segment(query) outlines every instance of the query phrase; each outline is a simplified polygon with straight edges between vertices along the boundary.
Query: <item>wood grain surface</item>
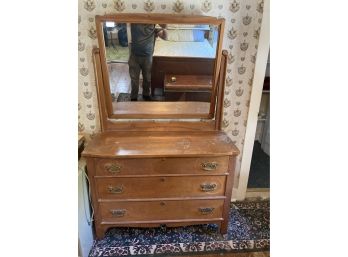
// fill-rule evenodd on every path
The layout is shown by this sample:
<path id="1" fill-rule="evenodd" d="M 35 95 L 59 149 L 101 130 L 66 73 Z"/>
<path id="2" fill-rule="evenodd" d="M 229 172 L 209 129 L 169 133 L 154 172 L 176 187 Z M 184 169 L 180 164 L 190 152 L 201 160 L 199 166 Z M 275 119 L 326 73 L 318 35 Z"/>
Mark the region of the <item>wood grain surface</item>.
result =
<path id="1" fill-rule="evenodd" d="M 146 202 L 148 201 L 134 202 L 103 202 L 100 204 L 101 208 L 101 212 L 102 222 L 120 222 L 125 221 L 129 222 L 140 221 L 152 221 L 165 223 L 165 221 L 185 220 L 204 219 L 221 219 L 223 206 L 223 200 L 206 200 L 180 201 L 154 201 Z M 124 215 L 120 217 L 113 216 L 112 211 L 119 210 L 124 211 Z M 208 213 L 201 212 L 201 208 L 212 208 L 212 211 Z"/>
<path id="2" fill-rule="evenodd" d="M 212 89 L 212 76 L 202 75 L 184 75 L 166 74 L 165 77 L 165 91 L 181 91 L 185 92 L 190 91 L 211 91 Z M 172 81 L 172 78 L 175 78 L 175 82 Z"/>
<path id="3" fill-rule="evenodd" d="M 171 118 L 182 118 L 180 119 L 189 118 L 209 118 L 210 102 L 172 102 L 140 101 L 135 102 L 112 102 L 113 110 L 113 114 L 110 116 L 113 118 L 119 118 L 121 114 L 123 118 L 128 118 L 145 119 L 154 118 L 154 114 L 158 119 Z"/>
<path id="4" fill-rule="evenodd" d="M 96 181 L 98 196 L 99 199 L 125 199 L 140 198 L 147 199 L 145 198 L 187 197 L 185 198 L 204 196 L 204 197 L 217 196 L 224 196 L 225 188 L 226 176 L 177 176 L 167 177 L 163 176 L 161 177 L 156 177 L 110 178 L 97 178 Z"/>
<path id="5" fill-rule="evenodd" d="M 220 131 L 192 132 L 145 132 L 141 131 L 137 132 L 106 132 L 98 134 L 94 138 L 85 148 L 82 156 L 89 157 L 114 158 L 128 158 L 141 157 L 145 158 L 152 157 L 193 157 L 238 155 L 239 151 L 224 132 Z"/>
<path id="6" fill-rule="evenodd" d="M 215 157 L 185 158 L 184 157 L 178 158 L 146 158 L 141 159 L 137 158 L 131 159 L 100 159 L 96 160 L 96 176 L 124 176 L 147 175 L 168 175 L 172 174 L 189 175 L 214 175 L 221 174 L 228 175 L 227 170 L 228 168 L 229 156 L 217 156 Z M 217 163 L 216 168 L 211 170 L 203 168 L 203 165 L 208 163 Z M 111 169 L 115 167 L 118 169 Z"/>

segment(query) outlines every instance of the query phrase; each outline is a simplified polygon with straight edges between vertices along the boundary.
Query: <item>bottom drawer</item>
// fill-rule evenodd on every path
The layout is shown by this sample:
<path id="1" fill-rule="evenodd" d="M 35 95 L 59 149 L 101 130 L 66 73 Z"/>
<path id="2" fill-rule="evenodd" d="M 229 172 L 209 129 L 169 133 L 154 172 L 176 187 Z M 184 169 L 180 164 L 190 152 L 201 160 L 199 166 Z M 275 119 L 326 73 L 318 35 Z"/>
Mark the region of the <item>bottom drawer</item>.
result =
<path id="1" fill-rule="evenodd" d="M 103 222 L 118 222 L 151 221 L 188 220 L 213 219 L 222 218 L 223 204 L 225 200 L 167 200 L 165 201 L 118 202 L 101 202 L 100 205 L 101 217 Z"/>

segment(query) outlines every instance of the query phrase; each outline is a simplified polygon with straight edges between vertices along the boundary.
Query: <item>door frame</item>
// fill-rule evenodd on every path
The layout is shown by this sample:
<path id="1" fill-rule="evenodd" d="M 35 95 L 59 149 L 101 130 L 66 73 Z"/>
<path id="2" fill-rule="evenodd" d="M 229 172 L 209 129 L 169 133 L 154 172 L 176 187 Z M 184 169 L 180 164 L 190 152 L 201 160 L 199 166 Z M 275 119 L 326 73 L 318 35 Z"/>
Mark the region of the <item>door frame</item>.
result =
<path id="1" fill-rule="evenodd" d="M 242 155 L 242 159 L 240 171 L 238 187 L 233 189 L 232 200 L 244 200 L 247 195 L 247 187 L 249 176 L 252 155 L 258 118 L 258 114 L 261 101 L 264 80 L 270 46 L 270 0 L 264 0 L 264 5 L 262 22 L 261 27 L 256 60 L 255 64 L 253 82 L 247 121 L 247 124 Z M 261 197 L 265 195 L 263 191 L 259 193 L 256 191 L 251 194 L 255 197 L 259 196 Z"/>

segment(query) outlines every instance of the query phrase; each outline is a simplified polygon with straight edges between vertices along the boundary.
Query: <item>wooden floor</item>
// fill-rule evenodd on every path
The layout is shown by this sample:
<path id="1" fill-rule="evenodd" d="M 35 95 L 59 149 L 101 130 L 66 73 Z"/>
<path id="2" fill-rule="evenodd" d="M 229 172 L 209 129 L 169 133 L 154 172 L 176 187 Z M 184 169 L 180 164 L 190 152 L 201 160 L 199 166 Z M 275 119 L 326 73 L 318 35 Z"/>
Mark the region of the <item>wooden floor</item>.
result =
<path id="1" fill-rule="evenodd" d="M 259 252 L 241 253 L 227 253 L 209 254 L 201 254 L 203 255 L 195 254 L 191 256 L 193 256 L 211 257 L 218 257 L 222 256 L 227 257 L 270 257 L 270 252 L 268 251 L 264 251 L 266 252 Z M 173 256 L 169 255 L 171 256 L 166 256 L 169 257 L 176 257 L 178 256 Z M 186 256 L 190 256 L 190 255 L 188 255 Z"/>
<path id="2" fill-rule="evenodd" d="M 130 93 L 131 91 L 131 81 L 129 73 L 129 68 L 128 63 L 108 63 L 109 80 L 111 93 L 115 94 L 115 99 L 117 99 L 119 94 L 122 93 Z M 142 94 L 142 76 L 140 76 L 139 83 L 139 94 Z"/>

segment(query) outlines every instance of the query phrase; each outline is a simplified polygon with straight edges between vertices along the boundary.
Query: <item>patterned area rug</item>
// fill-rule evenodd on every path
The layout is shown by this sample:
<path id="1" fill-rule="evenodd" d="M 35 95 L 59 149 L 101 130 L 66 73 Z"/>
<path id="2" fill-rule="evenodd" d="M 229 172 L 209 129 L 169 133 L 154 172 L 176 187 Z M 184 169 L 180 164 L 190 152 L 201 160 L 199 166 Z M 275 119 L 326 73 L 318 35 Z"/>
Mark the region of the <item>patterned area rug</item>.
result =
<path id="1" fill-rule="evenodd" d="M 131 101 L 130 93 L 119 93 L 117 100 L 117 102 L 126 102 Z M 164 97 L 160 96 L 153 96 L 151 97 L 152 101 L 163 101 L 165 100 Z M 140 101 L 146 101 L 143 98 L 142 94 L 139 94 L 137 100 Z M 113 101 L 115 101 L 115 97 L 112 93 L 112 97 Z"/>
<path id="2" fill-rule="evenodd" d="M 145 229 L 139 228 L 113 228 L 108 231 L 104 239 L 95 241 L 89 255 L 90 257 L 115 256 L 154 256 L 156 257 L 168 255 L 194 255 L 215 252 L 230 252 L 253 251 L 269 250 L 270 244 L 270 232 L 269 228 L 270 214 L 270 205 L 269 201 L 261 201 L 259 202 L 239 202 L 231 204 L 230 221 L 227 234 L 223 236 L 218 233 L 218 227 L 213 224 L 199 225 L 175 228 L 168 228 L 165 230 L 158 228 Z"/>
<path id="3" fill-rule="evenodd" d="M 130 93 L 120 93 L 117 99 L 117 102 L 122 102 L 131 101 Z M 139 97 L 142 98 L 142 95 L 138 95 L 138 99 Z"/>

